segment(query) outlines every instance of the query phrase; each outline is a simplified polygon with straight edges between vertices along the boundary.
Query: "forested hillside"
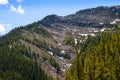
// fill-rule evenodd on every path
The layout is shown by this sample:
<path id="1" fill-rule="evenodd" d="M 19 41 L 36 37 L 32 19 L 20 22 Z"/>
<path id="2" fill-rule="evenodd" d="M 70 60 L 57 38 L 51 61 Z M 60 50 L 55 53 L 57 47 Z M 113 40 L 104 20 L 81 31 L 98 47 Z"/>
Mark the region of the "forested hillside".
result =
<path id="1" fill-rule="evenodd" d="M 116 29 L 118 30 L 115 30 L 111 32 L 107 32 L 98 34 L 96 37 L 89 37 L 82 45 L 80 53 L 77 52 L 77 55 L 70 70 L 66 71 L 66 73 L 65 80 L 120 80 L 120 29 Z"/>
<path id="2" fill-rule="evenodd" d="M 32 32 L 32 31 L 30 31 L 32 27 L 33 30 L 33 32 L 40 33 L 40 34 L 45 36 L 46 37 L 50 36 L 45 30 L 40 28 L 36 29 L 35 30 L 35 26 L 38 26 L 37 23 L 33 23 L 33 24 L 28 25 L 24 27 L 17 28 L 13 30 L 9 33 L 4 36 L 0 37 L 0 80 L 53 80 L 52 76 L 48 73 L 45 72 L 41 66 L 42 66 L 40 62 L 38 64 L 38 60 L 39 54 L 36 53 L 31 51 L 30 46 L 29 48 L 24 44 L 21 43 L 20 40 L 24 39 L 24 38 L 30 41 L 31 40 L 26 38 L 21 34 L 23 34 L 22 30 L 26 30 Z M 40 45 L 44 46 L 44 44 L 42 44 Z M 54 66 L 54 63 L 53 64 Z"/>
<path id="3" fill-rule="evenodd" d="M 68 61 L 66 60 L 70 59 L 69 55 L 67 54 L 62 54 L 57 42 L 56 41 L 53 37 L 45 28 L 45 26 L 44 26 L 38 22 L 34 22 L 34 23 L 26 25 L 27 26 L 22 26 L 18 28 L 13 29 L 12 31 L 5 35 L 0 37 L 0 79 L 5 80 L 51 80 L 57 77 L 58 76 L 63 76 L 63 71 L 60 69 L 63 68 L 64 70 L 63 62 L 67 64 Z M 63 58 L 64 58 L 64 60 L 60 59 Z M 66 69 L 66 66 L 65 67 Z"/>
<path id="4" fill-rule="evenodd" d="M 25 55 L 29 53 L 25 47 L 21 45 L 17 46 L 15 45 L 14 47 L 6 46 L 5 46 L 1 48 L 0 49 L 0 80 L 52 80 L 52 77 L 48 76 L 42 69 L 38 64 L 36 61 L 33 61 L 27 58 L 25 58 Z M 34 57 L 36 57 L 35 55 Z"/>
<path id="5" fill-rule="evenodd" d="M 42 19 L 42 20 L 23 26 L 14 29 L 7 34 L 2 36 L 0 36 L 0 80 L 52 80 L 57 79 L 64 80 L 62 79 L 69 80 L 120 80 L 120 28 L 117 26 L 120 25 L 120 6 L 105 7 L 101 6 L 102 7 L 98 7 L 89 9 L 81 10 L 77 12 L 74 14 L 72 14 L 65 16 L 49 15 Z"/>

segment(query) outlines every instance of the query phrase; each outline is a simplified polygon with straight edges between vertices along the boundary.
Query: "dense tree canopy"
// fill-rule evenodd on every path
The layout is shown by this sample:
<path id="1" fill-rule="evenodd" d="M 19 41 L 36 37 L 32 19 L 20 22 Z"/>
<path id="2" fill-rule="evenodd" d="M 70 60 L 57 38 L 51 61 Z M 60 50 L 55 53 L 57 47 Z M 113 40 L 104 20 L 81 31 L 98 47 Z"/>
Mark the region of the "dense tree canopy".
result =
<path id="1" fill-rule="evenodd" d="M 27 59 L 24 55 L 28 54 L 27 53 L 25 47 L 21 45 L 21 48 L 20 46 L 16 48 L 17 47 L 10 47 L 6 46 L 2 48 L 0 48 L 0 80 L 52 80 L 52 78 L 47 75 L 46 74 L 37 63 L 38 62 L 33 61 L 28 58 Z"/>
<path id="2" fill-rule="evenodd" d="M 115 30 L 111 32 L 107 32 L 97 35 L 99 36 L 93 37 L 89 37 L 83 44 L 81 48 L 81 52 L 79 53 L 77 53 L 77 55 L 72 66 L 70 70 L 66 71 L 66 73 L 65 80 L 120 80 L 120 30 L 118 29 L 116 30 Z"/>

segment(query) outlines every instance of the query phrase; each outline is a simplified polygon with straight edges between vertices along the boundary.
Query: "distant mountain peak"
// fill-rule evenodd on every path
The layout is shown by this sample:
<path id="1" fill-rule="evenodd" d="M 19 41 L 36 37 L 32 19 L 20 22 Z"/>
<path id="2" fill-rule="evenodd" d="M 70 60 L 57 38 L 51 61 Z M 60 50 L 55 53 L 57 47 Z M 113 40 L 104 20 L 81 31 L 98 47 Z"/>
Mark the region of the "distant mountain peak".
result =
<path id="1" fill-rule="evenodd" d="M 55 15 L 55 14 L 47 16 L 41 21 L 42 24 L 48 27 L 57 27 L 55 26 L 54 25 L 54 24 L 58 26 L 62 26 L 62 27 L 66 26 L 70 26 L 85 27 L 100 27 L 102 26 L 98 24 L 101 23 L 109 24 L 112 20 L 113 21 L 116 19 L 120 19 L 120 6 L 118 5 L 116 6 L 100 6 L 95 8 L 91 8 L 78 11 L 74 14 L 69 15 L 67 16 L 63 16 L 63 17 Z"/>
<path id="2" fill-rule="evenodd" d="M 51 27 L 51 24 L 58 23 L 64 22 L 63 21 L 62 16 L 58 16 L 54 14 L 50 15 L 49 15 L 44 18 L 41 20 L 41 24 L 45 25 L 43 26 Z"/>

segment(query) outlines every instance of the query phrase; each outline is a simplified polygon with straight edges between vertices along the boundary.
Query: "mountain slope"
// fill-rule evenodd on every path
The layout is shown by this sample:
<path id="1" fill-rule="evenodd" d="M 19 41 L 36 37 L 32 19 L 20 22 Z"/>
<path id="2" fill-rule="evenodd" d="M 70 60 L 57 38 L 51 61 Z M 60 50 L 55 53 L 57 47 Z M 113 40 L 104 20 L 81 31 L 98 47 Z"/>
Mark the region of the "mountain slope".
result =
<path id="1" fill-rule="evenodd" d="M 65 80 L 90 80 L 88 79 L 93 80 L 119 80 L 120 78 L 120 47 L 119 49 L 120 45 L 120 29 L 119 29 L 117 30 L 116 30 L 110 33 L 106 32 L 107 33 L 103 33 L 95 37 L 91 37 L 86 40 L 83 44 L 83 47 L 81 49 L 81 53 L 77 53 L 77 55 L 73 64 L 69 71 L 66 72 L 66 75 Z"/>
<path id="2" fill-rule="evenodd" d="M 13 30 L 4 36 L 0 37 L 0 55 L 1 59 L 0 68 L 0 74 L 2 74 L 2 76 L 0 76 L 0 78 L 5 79 L 6 75 L 11 75 L 10 79 L 13 79 L 12 75 L 16 74 L 15 77 L 19 79 L 19 78 L 22 79 L 23 78 L 20 77 L 26 78 L 22 76 L 24 76 L 31 71 L 33 72 L 32 75 L 27 75 L 27 80 L 30 79 L 30 80 L 34 78 L 36 79 L 40 79 L 40 75 L 45 75 L 41 78 L 47 80 L 52 80 L 51 75 L 53 78 L 60 77 L 62 80 L 66 69 L 70 68 L 71 65 L 76 55 L 76 48 L 81 48 L 81 51 L 86 51 L 87 48 L 86 45 L 89 44 L 89 40 L 88 43 L 84 45 L 85 49 L 81 47 L 81 42 L 82 43 L 90 36 L 94 36 L 101 32 L 105 32 L 103 31 L 107 28 L 106 27 L 110 26 L 109 31 L 112 32 L 117 25 L 116 23 L 114 24 L 110 24 L 110 22 L 115 20 L 119 21 L 119 14 L 120 10 L 119 6 L 114 6 L 112 7 L 99 7 L 90 9 L 82 10 L 79 11 L 74 14 L 73 14 L 66 16 L 61 17 L 63 16 L 52 15 L 46 16 L 43 20 L 24 26 L 22 26 Z M 18 66 L 20 66 L 25 64 L 25 63 L 29 65 L 31 67 L 27 69 L 28 65 L 20 67 Z M 9 60 L 11 64 L 7 66 L 5 70 L 3 69 L 9 62 Z M 28 70 L 25 75 L 23 74 L 25 69 Z M 34 67 L 38 69 L 38 73 L 35 69 L 36 73 L 34 71 Z M 5 54 L 4 59 L 1 56 Z M 21 68 L 23 72 L 19 72 Z M 19 59 L 21 64 L 18 64 Z M 8 58 L 7 62 L 5 59 Z M 4 60 L 5 60 L 6 61 L 4 65 Z M 11 67 L 9 68 L 12 64 L 12 69 Z M 17 54 L 16 55 L 16 56 L 13 55 Z M 10 59 L 11 56 L 11 61 Z M 20 69 L 15 69 L 18 68 Z M 40 74 L 39 72 L 40 69 Z M 47 75 L 46 79 L 45 78 Z"/>
<path id="3" fill-rule="evenodd" d="M 0 49 L 0 79 L 3 80 L 35 80 L 33 79 L 38 80 L 36 79 L 42 80 L 46 79 L 48 80 L 52 80 L 52 78 L 48 76 L 49 75 L 45 73 L 41 67 L 42 66 L 37 66 L 40 65 L 36 62 L 35 58 L 36 60 L 37 55 L 33 53 L 31 53 L 27 47 L 23 44 L 21 44 L 19 40 L 22 38 L 21 34 L 21 30 L 22 29 L 18 28 L 16 29 L 15 29 L 8 34 L 0 38 L 0 46 L 1 44 Z"/>
<path id="4" fill-rule="evenodd" d="M 73 26 L 80 27 L 95 27 L 99 28 L 99 27 L 101 28 L 102 26 L 98 23 L 101 23 L 108 24 L 116 19 L 120 19 L 120 6 L 114 6 L 110 7 L 104 6 L 100 6 L 102 7 L 98 7 L 89 9 L 81 10 L 77 12 L 74 14 L 73 14 L 66 16 L 62 16 L 64 17 L 55 15 L 50 15 L 44 18 L 41 22 L 42 24 L 43 22 L 43 25 L 47 26 L 51 27 L 50 26 L 55 28 L 56 27 L 55 25 L 62 27 L 69 26 L 75 27 Z"/>
<path id="5" fill-rule="evenodd" d="M 65 19 L 68 19 L 66 20 L 71 22 L 69 23 L 73 22 L 74 24 L 74 22 L 79 24 L 82 23 L 86 25 L 89 24 L 94 24 L 105 23 L 109 23 L 115 19 L 118 18 L 120 18 L 120 6 L 106 7 L 102 6 L 100 7 L 88 9 L 83 10 L 79 11 L 72 15 L 66 16 Z"/>
<path id="6" fill-rule="evenodd" d="M 24 26 L 22 26 L 19 28 L 17 28 L 13 30 L 9 33 L 4 36 L 3 35 L 0 39 L 0 46 L 1 44 L 0 48 L 1 50 L 5 47 L 7 47 L 9 49 L 8 51 L 5 52 L 7 52 L 11 54 L 13 54 L 9 51 L 10 50 L 12 49 L 16 51 L 15 53 L 17 54 L 17 53 L 21 55 L 24 58 L 30 59 L 27 61 L 32 60 L 34 62 L 36 62 L 42 69 L 43 70 L 49 75 L 51 75 L 55 78 L 57 76 L 63 76 L 63 71 L 61 70 L 62 66 L 62 63 L 66 62 L 66 63 L 68 62 L 68 58 L 66 58 L 70 56 L 69 55 L 63 54 L 62 54 L 57 42 L 56 41 L 50 33 L 46 30 L 45 31 L 45 27 L 38 22 L 34 22 L 34 23 Z M 63 58 L 64 56 L 64 60 L 59 59 L 62 58 Z M 19 49 L 20 47 L 20 51 Z M 1 54 L 2 56 L 2 53 Z"/>

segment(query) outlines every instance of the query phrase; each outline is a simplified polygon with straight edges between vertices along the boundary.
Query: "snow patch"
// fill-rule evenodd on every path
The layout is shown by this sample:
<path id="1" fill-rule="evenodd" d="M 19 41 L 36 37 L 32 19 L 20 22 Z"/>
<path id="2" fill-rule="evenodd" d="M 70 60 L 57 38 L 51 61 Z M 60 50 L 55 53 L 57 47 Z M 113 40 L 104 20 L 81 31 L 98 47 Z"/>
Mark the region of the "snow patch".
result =
<path id="1" fill-rule="evenodd" d="M 57 57 L 62 60 L 65 58 L 61 57 Z"/>
<path id="2" fill-rule="evenodd" d="M 59 47 L 61 44 L 62 43 L 58 43 Z"/>
<path id="3" fill-rule="evenodd" d="M 105 31 L 106 28 L 103 28 L 100 30 L 101 32 Z"/>
<path id="4" fill-rule="evenodd" d="M 105 23 L 100 23 L 98 24 L 103 25 Z"/>
<path id="5" fill-rule="evenodd" d="M 49 54 L 53 56 L 53 52 L 49 51 L 48 52 Z"/>
<path id="6" fill-rule="evenodd" d="M 79 33 L 79 35 L 84 36 L 88 36 L 88 34 L 85 34 Z"/>
<path id="7" fill-rule="evenodd" d="M 75 45 L 77 45 L 77 43 L 78 43 L 76 38 L 73 40 L 75 41 Z"/>
<path id="8" fill-rule="evenodd" d="M 60 52 L 64 54 L 66 52 L 63 50 Z"/>

